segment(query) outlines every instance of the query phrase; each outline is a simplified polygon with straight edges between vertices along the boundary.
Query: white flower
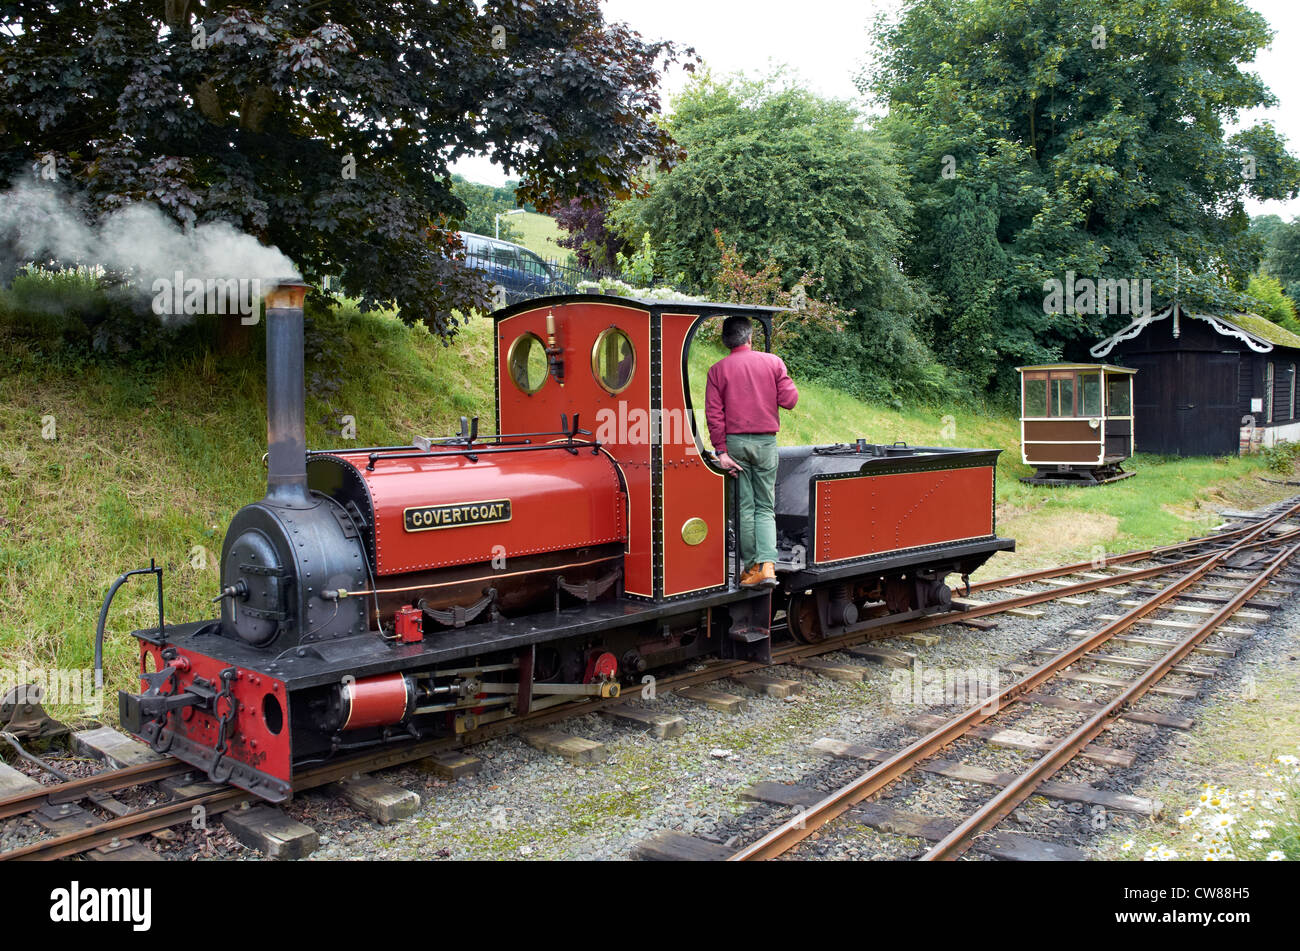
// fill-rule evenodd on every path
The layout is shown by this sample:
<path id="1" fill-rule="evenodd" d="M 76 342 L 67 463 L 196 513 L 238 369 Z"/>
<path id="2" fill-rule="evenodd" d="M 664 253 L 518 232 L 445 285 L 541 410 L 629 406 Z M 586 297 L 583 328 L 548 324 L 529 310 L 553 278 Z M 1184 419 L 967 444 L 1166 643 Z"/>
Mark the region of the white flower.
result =
<path id="1" fill-rule="evenodd" d="M 1122 852 L 1128 852 L 1132 850 L 1136 843 L 1132 840 L 1128 840 L 1119 847 Z"/>
<path id="2" fill-rule="evenodd" d="M 1250 833 L 1250 837 L 1252 840 L 1261 841 L 1268 839 L 1272 833 L 1267 829 L 1256 829 Z"/>
<path id="3" fill-rule="evenodd" d="M 1285 857 L 1284 853 L 1279 850 L 1275 850 L 1268 853 L 1266 857 L 1266 861 L 1283 861 Z"/>
<path id="4" fill-rule="evenodd" d="M 1288 766 L 1293 766 L 1300 764 L 1300 760 L 1295 756 L 1287 754 L 1289 755 L 1281 755 L 1275 758 L 1275 762 L 1281 765 Z"/>

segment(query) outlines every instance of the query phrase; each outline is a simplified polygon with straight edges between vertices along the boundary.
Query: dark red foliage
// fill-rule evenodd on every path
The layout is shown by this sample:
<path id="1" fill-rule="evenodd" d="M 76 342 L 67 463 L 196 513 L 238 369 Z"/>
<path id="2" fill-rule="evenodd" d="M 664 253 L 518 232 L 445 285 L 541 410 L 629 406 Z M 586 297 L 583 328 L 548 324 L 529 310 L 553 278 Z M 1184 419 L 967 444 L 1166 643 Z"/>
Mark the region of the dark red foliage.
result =
<path id="1" fill-rule="evenodd" d="M 518 201 L 545 206 L 585 195 L 599 202 L 630 191 L 641 163 L 670 164 L 676 147 L 653 119 L 659 113 L 658 70 L 683 55 L 669 43 L 648 42 L 622 24 L 605 23 L 598 0 L 337 0 L 228 3 L 221 0 L 88 0 L 82 3 L 15 0 L 0 7 L 0 189 L 27 175 L 42 156 L 54 155 L 62 182 L 101 210 L 142 199 L 155 202 L 181 222 L 228 221 L 288 253 L 309 280 L 332 273 L 367 306 L 398 306 L 407 322 L 423 319 L 438 332 L 453 327 L 452 309 L 464 311 L 485 300 L 484 283 L 451 263 L 452 244 L 427 239 L 464 213 L 464 205 L 451 193 L 449 165 L 464 154 L 487 153 L 519 180 Z"/>
<path id="2" fill-rule="evenodd" d="M 556 240 L 559 246 L 575 250 L 580 265 L 591 268 L 611 269 L 615 266 L 617 253 L 631 254 L 632 249 L 622 238 L 605 227 L 606 209 L 604 205 L 575 198 L 553 210 L 553 214 L 558 226 L 568 234 Z"/>

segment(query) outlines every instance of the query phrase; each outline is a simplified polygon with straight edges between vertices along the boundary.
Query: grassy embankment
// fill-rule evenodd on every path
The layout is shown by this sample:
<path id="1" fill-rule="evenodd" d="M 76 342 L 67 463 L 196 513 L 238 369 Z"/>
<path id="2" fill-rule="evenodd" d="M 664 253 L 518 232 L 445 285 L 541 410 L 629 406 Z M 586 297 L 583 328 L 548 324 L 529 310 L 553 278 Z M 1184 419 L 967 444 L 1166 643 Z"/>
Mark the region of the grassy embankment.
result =
<path id="1" fill-rule="evenodd" d="M 176 621 L 211 617 L 223 533 L 233 512 L 264 490 L 264 364 L 260 355 L 235 359 L 208 354 L 171 366 L 136 366 L 44 356 L 0 324 L 0 666 L 88 668 L 100 599 L 117 574 L 155 559 L 166 568 L 167 612 Z M 1179 540 L 1219 522 L 1214 506 L 1243 504 L 1286 491 L 1259 482 L 1260 463 L 1240 460 L 1136 460 L 1137 478 L 1096 490 L 1037 489 L 1019 484 L 1018 428 L 1013 416 L 950 407 L 889 409 L 863 404 L 840 393 L 805 382 L 798 411 L 786 415 L 784 443 L 833 442 L 863 436 L 875 441 L 1003 447 L 999 468 L 999 530 L 1020 540 L 1020 553 L 996 558 L 995 573 L 1091 555 L 1096 544 L 1113 551 Z M 358 444 L 390 444 L 454 431 L 457 416 L 479 414 L 487 430 L 492 420 L 491 324 L 473 318 L 450 347 L 390 317 L 346 312 L 320 324 L 310 338 L 324 353 L 309 359 L 308 370 L 338 376 L 342 388 L 326 401 L 308 396 L 308 445 L 336 445 L 339 415 L 354 416 Z M 107 676 L 112 689 L 132 684 L 134 650 L 126 632 L 156 623 L 149 584 L 137 580 L 119 595 L 109 625 Z M 697 379 L 715 355 L 702 350 L 693 360 Z"/>
<path id="2" fill-rule="evenodd" d="M 518 243 L 547 260 L 557 260 L 563 262 L 572 252 L 568 249 L 560 247 L 556 240 L 561 234 L 560 230 L 554 219 L 546 215 L 530 212 L 524 212 L 505 219 L 521 236 Z"/>

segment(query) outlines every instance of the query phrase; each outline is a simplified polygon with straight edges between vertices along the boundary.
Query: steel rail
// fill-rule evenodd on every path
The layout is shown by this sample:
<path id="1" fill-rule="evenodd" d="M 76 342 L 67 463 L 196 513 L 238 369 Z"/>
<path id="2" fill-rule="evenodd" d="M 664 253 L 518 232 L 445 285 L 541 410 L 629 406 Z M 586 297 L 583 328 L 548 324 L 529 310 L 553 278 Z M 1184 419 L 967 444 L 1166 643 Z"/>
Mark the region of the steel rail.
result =
<path id="1" fill-rule="evenodd" d="M 1250 531 L 1254 526 L 1245 526 L 1231 531 L 1189 539 L 1184 542 L 1150 549 L 1133 551 L 1113 556 L 1106 556 L 1105 564 L 1099 567 L 1131 563 L 1238 537 Z M 969 586 L 972 592 L 1010 587 L 1087 570 L 1096 570 L 1099 566 L 1092 560 L 1068 565 L 1036 570 L 980 582 Z"/>
<path id="2" fill-rule="evenodd" d="M 1116 717 L 1144 695 L 1178 663 L 1238 610 L 1300 551 L 1298 543 L 1276 556 L 1256 580 L 1249 583 L 1230 602 L 1175 644 L 1134 682 L 1044 755 L 1030 768 L 954 829 L 923 856 L 923 860 L 954 860 L 972 846 L 976 837 L 996 825 L 1113 723 Z"/>
<path id="3" fill-rule="evenodd" d="M 57 784 L 43 785 L 38 789 L 0 799 L 0 820 L 24 814 L 45 803 L 65 803 L 83 798 L 93 792 L 110 792 L 183 774 L 195 769 L 171 757 L 162 761 L 107 771 Z"/>
<path id="4" fill-rule="evenodd" d="M 238 788 L 228 787 L 212 792 L 167 803 L 47 840 L 40 841 L 0 854 L 0 858 L 13 861 L 50 860 L 69 857 L 118 840 L 133 838 L 166 828 L 188 820 L 194 815 L 194 809 L 202 807 L 208 815 L 214 815 L 246 801 L 257 799 L 255 795 Z"/>
<path id="5" fill-rule="evenodd" d="M 868 796 L 874 794 L 914 768 L 920 762 L 937 753 L 1048 680 L 1164 604 L 1214 570 L 1222 561 L 1247 549 L 1272 526 L 1300 512 L 1300 503 L 1258 524 L 1234 544 L 1204 559 L 1194 558 L 1164 566 L 1159 570 L 1136 572 L 1130 574 L 1162 573 L 1199 561 L 1188 573 L 1094 634 L 1047 661 L 992 699 L 976 704 L 924 736 L 728 858 L 729 861 L 765 860 L 784 854 L 800 842 Z M 1056 597 L 1070 593 L 1072 586 L 1055 591 Z M 1264 544 L 1276 543 L 1281 538 L 1267 539 Z"/>

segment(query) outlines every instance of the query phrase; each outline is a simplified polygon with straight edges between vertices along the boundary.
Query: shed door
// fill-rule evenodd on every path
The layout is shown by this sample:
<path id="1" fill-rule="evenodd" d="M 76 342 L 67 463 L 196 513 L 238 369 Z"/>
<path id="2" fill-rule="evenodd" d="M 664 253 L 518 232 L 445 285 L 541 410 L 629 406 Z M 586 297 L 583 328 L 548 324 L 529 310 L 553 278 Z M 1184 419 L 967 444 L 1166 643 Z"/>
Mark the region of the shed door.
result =
<path id="1" fill-rule="evenodd" d="M 1179 354 L 1179 391 L 1178 395 L 1179 455 L 1234 455 L 1238 450 L 1240 419 L 1238 397 L 1238 377 L 1239 355 L 1235 353 L 1206 353 L 1187 352 Z"/>
<path id="2" fill-rule="evenodd" d="M 1236 454 L 1239 436 L 1238 373 L 1239 357 L 1238 353 L 1165 352 L 1126 355 L 1125 363 L 1139 371 L 1134 381 L 1134 404 L 1135 426 L 1141 433 L 1140 448 L 1147 452 L 1175 454 L 1184 456 Z"/>
<path id="3" fill-rule="evenodd" d="M 1173 400 L 1174 385 L 1172 379 L 1176 365 L 1175 354 L 1162 353 L 1158 354 L 1133 354 L 1125 356 L 1124 364 L 1135 369 L 1133 409 L 1135 428 L 1143 434 L 1141 445 L 1143 451 L 1157 454 L 1178 453 L 1178 432 L 1177 421 Z"/>

